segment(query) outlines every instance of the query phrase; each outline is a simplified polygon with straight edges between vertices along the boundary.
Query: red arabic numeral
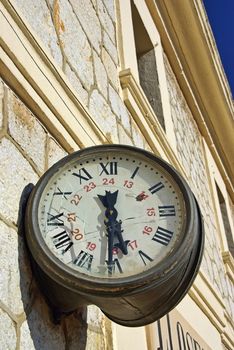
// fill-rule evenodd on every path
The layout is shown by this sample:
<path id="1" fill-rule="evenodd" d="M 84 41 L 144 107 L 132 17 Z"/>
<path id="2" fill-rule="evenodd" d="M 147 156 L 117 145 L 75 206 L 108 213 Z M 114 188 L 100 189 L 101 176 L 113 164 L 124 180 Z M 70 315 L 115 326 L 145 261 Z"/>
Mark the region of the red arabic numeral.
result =
<path id="1" fill-rule="evenodd" d="M 96 249 L 96 244 L 91 242 L 89 242 L 88 241 L 87 246 L 86 248 L 91 251 L 92 251 Z"/>
<path id="2" fill-rule="evenodd" d="M 149 234 L 152 232 L 153 228 L 149 226 L 145 226 L 143 232 L 143 234 L 151 235 Z"/>
<path id="3" fill-rule="evenodd" d="M 155 216 L 156 215 L 155 208 L 148 208 L 147 211 L 147 215 L 150 216 Z"/>

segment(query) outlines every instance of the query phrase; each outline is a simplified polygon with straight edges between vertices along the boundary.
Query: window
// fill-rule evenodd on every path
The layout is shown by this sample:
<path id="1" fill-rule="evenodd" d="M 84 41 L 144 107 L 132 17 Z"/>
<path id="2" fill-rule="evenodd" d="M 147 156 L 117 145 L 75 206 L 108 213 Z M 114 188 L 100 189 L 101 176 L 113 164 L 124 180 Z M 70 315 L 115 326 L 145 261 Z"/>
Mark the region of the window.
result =
<path id="1" fill-rule="evenodd" d="M 134 36 L 137 61 L 139 78 L 140 84 L 144 92 L 160 123 L 165 131 L 165 127 L 162 106 L 161 95 L 159 83 L 159 79 L 158 75 L 156 62 L 155 49 L 152 43 L 136 7 L 133 2 L 131 2 L 132 18 Z"/>
<path id="2" fill-rule="evenodd" d="M 234 245 L 233 238 L 231 230 L 230 222 L 229 221 L 227 209 L 225 200 L 217 184 L 218 183 L 215 183 L 217 192 L 220 210 L 223 223 L 226 236 L 227 240 L 228 248 L 234 258 Z"/>

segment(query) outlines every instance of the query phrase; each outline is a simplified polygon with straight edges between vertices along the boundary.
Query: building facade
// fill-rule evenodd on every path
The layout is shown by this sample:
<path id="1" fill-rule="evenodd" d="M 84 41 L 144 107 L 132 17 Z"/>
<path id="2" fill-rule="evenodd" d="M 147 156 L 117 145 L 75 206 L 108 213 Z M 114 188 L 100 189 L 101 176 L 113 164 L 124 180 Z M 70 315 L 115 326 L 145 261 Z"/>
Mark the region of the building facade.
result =
<path id="1" fill-rule="evenodd" d="M 202 1 L 141 0 L 1 0 L 0 5 L 0 252 L 0 349 L 42 350 L 65 349 L 165 350 L 230 350 L 234 348 L 234 246 L 233 242 L 234 226 L 233 156 L 234 144 L 234 109 L 231 95 L 219 57 Z M 57 325 L 53 323 L 50 311 L 38 287 L 32 272 L 21 226 L 23 215 L 19 209 L 23 189 L 30 183 L 35 183 L 50 166 L 67 154 L 89 146 L 109 143 L 126 144 L 140 147 L 156 154 L 174 166 L 187 181 L 198 201 L 204 218 L 205 238 L 204 255 L 198 275 L 187 295 L 174 310 L 153 324 L 138 328 L 121 327 L 108 320 L 96 306 L 90 306 L 85 310 L 78 310 Z"/>

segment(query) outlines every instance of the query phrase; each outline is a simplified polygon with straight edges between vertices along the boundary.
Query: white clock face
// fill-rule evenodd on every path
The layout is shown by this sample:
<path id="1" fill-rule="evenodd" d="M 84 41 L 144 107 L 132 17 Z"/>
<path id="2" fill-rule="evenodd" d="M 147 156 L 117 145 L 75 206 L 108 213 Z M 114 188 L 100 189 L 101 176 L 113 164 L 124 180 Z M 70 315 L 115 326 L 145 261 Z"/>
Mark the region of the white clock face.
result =
<path id="1" fill-rule="evenodd" d="M 185 211 L 185 206 L 182 193 L 171 175 L 149 158 L 137 153 L 111 150 L 86 155 L 69 162 L 52 176 L 43 191 L 39 204 L 38 214 L 40 231 L 51 253 L 63 263 L 72 269 L 86 275 L 102 278 L 110 279 L 126 277 L 136 275 L 149 269 L 156 265 L 170 254 L 176 245 L 184 229 Z"/>

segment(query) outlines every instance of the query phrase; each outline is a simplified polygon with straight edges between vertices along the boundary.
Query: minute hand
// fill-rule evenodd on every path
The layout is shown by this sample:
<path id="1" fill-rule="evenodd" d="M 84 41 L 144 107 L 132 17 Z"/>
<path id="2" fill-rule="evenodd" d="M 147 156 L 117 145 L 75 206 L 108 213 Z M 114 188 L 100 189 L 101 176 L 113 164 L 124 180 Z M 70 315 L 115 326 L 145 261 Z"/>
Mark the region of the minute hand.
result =
<path id="1" fill-rule="evenodd" d="M 127 251 L 127 245 L 129 241 L 124 241 L 122 235 L 123 230 L 121 228 L 122 221 L 120 220 L 116 220 L 118 215 L 118 213 L 115 207 L 113 206 L 117 203 L 118 190 L 112 193 L 110 191 L 106 191 L 106 195 L 104 196 L 98 195 L 99 198 L 106 209 L 105 214 L 106 219 L 105 220 L 105 224 L 107 229 L 108 237 L 108 246 L 109 254 L 108 254 L 110 257 L 110 248 L 112 251 L 113 245 L 114 236 L 118 238 L 119 243 L 116 243 L 114 246 L 119 248 L 125 256 L 128 252 Z"/>

